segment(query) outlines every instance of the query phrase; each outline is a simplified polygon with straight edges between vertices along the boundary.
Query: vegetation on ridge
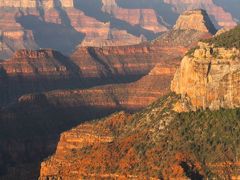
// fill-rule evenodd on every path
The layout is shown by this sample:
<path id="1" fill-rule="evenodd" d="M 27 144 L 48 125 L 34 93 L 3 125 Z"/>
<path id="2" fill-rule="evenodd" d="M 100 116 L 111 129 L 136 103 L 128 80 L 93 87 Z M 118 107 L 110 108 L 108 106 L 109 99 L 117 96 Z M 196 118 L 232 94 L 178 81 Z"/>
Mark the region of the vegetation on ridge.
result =
<path id="1" fill-rule="evenodd" d="M 142 111 L 133 115 L 129 115 L 122 113 L 116 114 L 104 119 L 87 124 L 98 129 L 92 134 L 109 132 L 109 136 L 113 136 L 113 141 L 109 143 L 98 143 L 85 146 L 79 149 L 75 149 L 65 157 L 67 161 L 73 162 L 72 166 L 77 167 L 82 174 L 105 174 L 132 175 L 136 177 L 150 177 L 163 179 L 187 177 L 191 179 L 202 179 L 206 178 L 227 179 L 232 176 L 237 174 L 238 166 L 234 163 L 238 162 L 240 145 L 240 109 L 234 109 L 213 111 L 207 110 L 206 111 L 200 110 L 196 112 L 178 113 L 172 111 L 172 106 L 178 97 L 174 95 L 170 95 L 160 99 Z M 80 125 L 78 132 L 83 132 Z"/>
<path id="2" fill-rule="evenodd" d="M 203 42 L 208 42 L 206 43 L 212 44 L 216 47 L 233 48 L 240 48 L 240 25 L 238 25 L 238 26 L 231 30 L 223 33 L 214 37 L 210 39 L 203 40 Z"/>
<path id="3" fill-rule="evenodd" d="M 165 157 L 167 157 L 164 162 L 168 162 L 168 158 L 178 152 L 184 152 L 184 154 L 188 154 L 189 160 L 194 160 L 196 165 L 197 163 L 200 168 L 199 169 L 202 175 L 209 178 L 217 177 L 218 178 L 228 178 L 234 175 L 237 175 L 237 170 L 239 170 L 235 163 L 239 162 L 240 138 L 239 140 L 240 132 L 240 109 L 222 109 L 217 111 L 203 110 L 195 112 L 182 113 L 178 114 L 174 120 L 170 123 L 163 137 L 163 144 L 172 151 L 167 151 L 163 152 Z M 221 170 L 217 169 L 219 164 L 223 165 Z M 226 163 L 232 164 L 227 167 Z M 220 173 L 222 169 L 224 173 Z"/>
<path id="4" fill-rule="evenodd" d="M 235 48 L 240 49 L 240 25 L 239 25 L 233 29 L 230 30 L 221 34 L 216 36 L 209 39 L 204 39 L 200 41 L 203 42 L 207 43 L 211 45 L 214 45 L 214 47 L 219 48 L 224 48 L 228 49 Z M 199 48 L 199 46 L 195 46 L 189 50 L 188 51 L 185 55 L 191 57 L 197 48 L 198 50 Z"/>

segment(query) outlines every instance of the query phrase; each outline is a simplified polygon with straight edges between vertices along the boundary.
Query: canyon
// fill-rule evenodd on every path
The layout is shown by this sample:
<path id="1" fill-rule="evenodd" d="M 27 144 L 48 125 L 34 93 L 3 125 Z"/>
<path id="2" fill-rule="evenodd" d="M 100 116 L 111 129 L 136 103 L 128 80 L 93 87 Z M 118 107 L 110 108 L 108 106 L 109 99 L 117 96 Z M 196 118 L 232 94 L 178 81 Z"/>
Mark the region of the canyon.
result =
<path id="1" fill-rule="evenodd" d="M 154 79 L 151 71 L 157 70 L 159 72 L 154 74 L 160 78 L 165 88 L 170 85 L 170 80 L 180 62 L 179 60 L 189 48 L 195 45 L 198 40 L 211 37 L 211 29 L 207 29 L 210 22 L 206 21 L 201 24 L 202 27 L 206 27 L 203 32 L 195 27 L 188 26 L 183 24 L 180 28 L 177 23 L 173 29 L 163 34 L 153 41 L 144 43 L 137 45 L 109 47 L 79 47 L 68 57 L 54 50 L 49 49 L 35 50 L 19 50 L 8 60 L 0 62 L 0 71 L 2 75 L 0 84 L 1 88 L 0 105 L 6 105 L 12 102 L 17 102 L 18 98 L 25 94 L 50 91 L 58 89 L 61 90 L 84 88 L 100 85 L 109 84 L 128 83 L 138 80 L 139 82 L 139 90 L 142 91 L 140 87 L 142 82 L 144 84 L 148 82 L 147 78 Z M 192 11 L 189 17 L 200 16 L 205 17 L 207 14 Z M 188 19 L 182 18 L 186 15 L 181 15 L 178 22 L 188 21 Z M 118 85 L 105 86 L 104 89 L 112 88 L 115 89 Z M 138 86 L 138 85 L 127 85 L 130 89 Z M 159 90 L 152 90 L 156 92 Z M 144 102 L 142 106 L 146 104 Z M 123 84 L 122 87 L 126 86 Z"/>
<path id="2" fill-rule="evenodd" d="M 239 41 L 239 27 L 208 40 L 199 42 L 198 46 L 190 50 L 184 57 L 175 75 L 170 88 L 175 92 L 159 99 L 141 111 L 133 114 L 129 114 L 125 112 L 119 112 L 102 119 L 84 123 L 73 128 L 61 134 L 60 140 L 54 154 L 41 163 L 40 180 L 51 179 L 82 179 L 86 178 L 101 179 L 107 178 L 112 179 L 189 179 L 222 178 L 239 179 L 239 166 L 238 155 L 235 151 L 240 148 L 240 143 L 236 142 L 239 134 L 239 109 L 240 103 L 238 95 L 239 91 L 239 44 L 235 43 Z M 231 37 L 231 41 L 226 42 L 225 37 Z"/>
<path id="3" fill-rule="evenodd" d="M 179 66 L 181 57 L 185 54 L 188 49 L 196 45 L 199 39 L 204 39 L 212 36 L 211 32 L 204 32 L 189 28 L 179 29 L 175 28 L 163 34 L 153 41 L 143 43 L 138 45 L 109 47 L 80 47 L 69 57 L 51 49 L 31 50 L 18 50 L 12 57 L 7 60 L 0 62 L 1 76 L 0 82 L 1 90 L 1 102 L 0 119 L 2 124 L 0 140 L 1 150 L 1 164 L 0 173 L 2 178 L 36 179 L 39 175 L 40 163 L 48 156 L 54 153 L 58 143 L 60 134 L 80 124 L 90 120 L 103 117 L 117 111 L 125 111 L 131 113 L 141 109 L 145 107 L 162 96 L 170 93 L 170 82 L 173 77 L 176 70 Z M 34 149 L 34 152 L 29 153 Z"/>
<path id="4" fill-rule="evenodd" d="M 140 179 L 203 178 L 215 173 L 222 175 L 226 170 L 235 175 L 235 171 L 219 164 L 227 162 L 237 168 L 236 162 L 238 142 L 234 138 L 239 136 L 239 83 L 239 57 L 238 36 L 233 36 L 239 27 L 229 30 L 236 26 L 237 18 L 218 4 L 211 0 L 198 1 L 194 0 L 135 1 L 129 2 L 122 0 L 74 0 L 20 0 L 14 1 L 0 0 L 0 59 L 0 92 L 0 179 L 38 179 L 42 180 L 55 179 Z M 216 35 L 217 26 L 226 28 Z M 235 128 L 232 132 L 225 131 L 234 124 Z M 223 46 L 235 39 L 233 45 Z M 200 135 L 199 127 L 205 136 Z M 208 151 L 207 155 L 202 152 Z"/>
<path id="5" fill-rule="evenodd" d="M 41 48 L 50 48 L 59 51 L 65 55 L 69 55 L 80 46 L 86 47 L 91 46 L 96 47 L 133 45 L 141 43 L 155 38 L 172 27 L 175 23 L 180 13 L 186 10 L 201 8 L 205 9 L 210 15 L 211 20 L 214 22 L 215 26 L 222 27 L 231 28 L 235 26 L 237 21 L 230 12 L 226 12 L 221 4 L 216 5 L 212 0 L 200 1 L 169 1 L 159 2 L 154 0 L 148 1 L 143 1 L 140 3 L 133 1 L 130 3 L 124 0 L 113 1 L 101 0 L 95 0 L 91 2 L 79 0 L 60 0 L 56 1 L 50 0 L 36 0 L 32 1 L 28 0 L 20 0 L 14 1 L 2 0 L 0 3 L 0 14 L 2 18 L 0 20 L 0 59 L 10 58 L 16 50 L 23 49 L 30 49 L 35 50 Z"/>

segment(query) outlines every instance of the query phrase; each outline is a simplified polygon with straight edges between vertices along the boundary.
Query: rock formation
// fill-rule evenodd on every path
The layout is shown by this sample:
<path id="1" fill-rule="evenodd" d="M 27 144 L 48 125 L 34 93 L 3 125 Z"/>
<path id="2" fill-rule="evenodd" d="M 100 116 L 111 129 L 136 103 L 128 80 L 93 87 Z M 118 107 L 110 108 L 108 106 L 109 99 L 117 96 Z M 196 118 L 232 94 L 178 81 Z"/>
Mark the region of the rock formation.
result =
<path id="1" fill-rule="evenodd" d="M 238 170 L 239 166 L 238 160 L 228 161 L 232 158 L 239 155 L 230 149 L 230 155 L 226 156 L 226 142 L 230 147 L 239 146 L 239 142 L 235 143 L 231 140 L 237 140 L 239 132 L 239 109 L 231 110 L 209 111 L 203 111 L 184 113 L 177 113 L 171 110 L 174 102 L 178 101 L 177 96 L 166 96 L 158 100 L 142 111 L 131 115 L 123 112 L 117 113 L 99 120 L 81 124 L 61 134 L 60 140 L 54 154 L 46 159 L 41 164 L 40 180 L 55 179 L 124 179 L 184 179 L 201 179 L 204 177 L 227 177 L 237 178 L 239 175 L 232 170 L 232 166 Z M 218 148 L 214 149 L 217 143 Z M 221 142 L 218 141 L 221 137 Z M 232 130 L 225 130 L 229 128 Z M 225 174 L 226 171 L 230 173 Z"/>
<path id="2" fill-rule="evenodd" d="M 69 58 L 57 52 L 48 49 L 35 51 L 29 50 L 21 50 L 15 53 L 12 58 L 4 62 L 0 62 L 1 71 L 5 74 L 4 80 L 6 85 L 2 88 L 4 93 L 1 96 L 3 104 L 9 103 L 11 101 L 16 100 L 20 96 L 26 93 L 30 93 L 42 91 L 47 91 L 57 89 L 75 88 L 84 87 L 100 84 L 120 82 L 130 82 L 145 76 L 157 65 L 164 70 L 174 69 L 178 63 L 181 56 L 186 52 L 188 48 L 196 44 L 199 39 L 210 37 L 211 33 L 198 31 L 190 28 L 187 30 L 178 29 L 175 25 L 175 29 L 163 34 L 153 42 L 140 44 L 141 45 L 96 48 L 92 47 L 79 47 Z M 168 64 L 168 60 L 171 60 L 172 65 Z M 175 73 L 171 70 L 170 77 Z"/>
<path id="3" fill-rule="evenodd" d="M 176 8 L 177 12 L 181 13 L 182 12 L 188 10 L 197 9 L 202 8 L 206 10 L 209 15 L 214 17 L 213 22 L 215 22 L 215 25 L 217 25 L 222 27 L 231 28 L 237 25 L 233 18 L 233 17 L 230 13 L 225 11 L 224 8 L 216 5 L 213 0 L 164 0 L 164 2 L 172 5 Z"/>
<path id="4" fill-rule="evenodd" d="M 31 50 L 21 50 L 17 51 L 11 59 L 4 61 L 0 62 L 0 68 L 3 75 L 0 79 L 4 82 L 0 84 L 2 91 L 0 98 L 0 102 L 1 106 L 17 100 L 18 97 L 22 95 L 27 93 L 36 92 L 54 89 L 61 88 L 65 88 L 73 86 L 79 86 L 80 82 L 79 83 L 80 76 L 77 68 L 68 58 L 57 52 L 49 49 L 35 51 Z"/>
<path id="5" fill-rule="evenodd" d="M 140 13 L 140 10 L 128 10 L 120 9 L 117 11 L 121 14 L 115 16 L 121 21 L 124 22 L 126 27 L 114 27 L 115 25 L 106 21 L 100 21 L 95 17 L 87 16 L 84 11 L 74 5 L 73 1 L 60 1 L 46 0 L 42 1 L 36 0 L 32 1 L 24 0 L 15 1 L 0 1 L 1 15 L 3 17 L 0 21 L 0 29 L 2 33 L 1 38 L 1 58 L 9 57 L 13 52 L 15 50 L 27 48 L 28 49 L 37 49 L 38 47 L 45 48 L 53 48 L 65 53 L 69 53 L 74 50 L 76 46 L 80 44 L 83 46 L 113 46 L 138 44 L 146 40 L 138 33 L 136 34 L 133 26 L 138 25 L 143 26 L 139 29 L 144 28 L 149 29 L 155 33 L 164 30 L 166 30 L 158 24 L 156 16 L 153 11 L 148 14 L 148 10 L 143 10 L 143 13 Z M 141 25 L 138 20 L 140 16 L 150 19 L 154 22 L 150 25 L 148 24 Z M 13 38 L 9 40 L 7 35 L 3 35 L 12 33 L 16 35 L 14 41 L 17 45 L 13 44 Z M 55 32 L 58 28 L 59 33 L 54 35 L 54 33 L 44 40 L 40 36 L 47 37 L 51 32 Z M 138 16 L 135 23 L 135 19 L 130 22 L 127 22 L 135 17 L 137 12 L 140 15 Z M 54 42 L 56 37 L 60 43 Z M 135 11 L 133 12 L 128 15 L 128 11 Z M 60 40 L 64 36 L 66 40 Z M 22 35 L 17 35 L 22 32 Z"/>
<path id="6" fill-rule="evenodd" d="M 172 95 L 159 100 L 137 114 L 118 113 L 100 121 L 95 121 L 79 125 L 82 121 L 100 117 L 109 113 L 120 110 L 134 111 L 143 108 L 162 96 L 170 92 L 170 81 L 180 63 L 181 58 L 189 48 L 195 46 L 199 39 L 211 37 L 206 21 L 202 27 L 206 27 L 204 31 L 191 26 L 185 29 L 176 25 L 174 29 L 161 35 L 158 39 L 151 42 L 137 45 L 116 47 L 79 47 L 69 58 L 56 51 L 45 49 L 36 51 L 30 50 L 22 50 L 15 53 L 13 57 L 6 61 L 0 61 L 0 87 L 1 101 L 7 105 L 0 109 L 1 132 L 0 137 L 0 171 L 4 178 L 11 178 L 22 177 L 26 179 L 36 179 L 37 164 L 57 149 L 55 154 L 44 161 L 41 166 L 40 179 L 58 178 L 62 179 L 99 178 L 145 178 L 159 178 L 168 179 L 169 174 L 161 171 L 176 170 L 174 177 L 186 178 L 185 169 L 180 165 L 183 161 L 201 173 L 197 160 L 184 154 L 168 156 L 164 152 L 165 143 L 170 142 L 162 139 L 162 131 L 173 119 L 177 120 L 180 115 L 172 110 L 172 104 L 179 102 L 181 110 L 203 108 L 238 107 L 239 103 L 239 62 L 239 49 L 226 49 L 209 44 L 201 43 L 194 53 L 186 55 L 178 71 L 172 84 L 172 89 L 178 94 L 182 94 L 182 99 Z M 170 157 L 171 166 L 162 168 L 163 157 Z M 179 133 L 179 128 L 167 133 L 174 135 Z M 61 136 L 58 144 L 58 136 L 65 131 Z M 87 88 L 93 85 L 97 87 Z M 37 150 L 29 154 L 33 149 Z M 182 19 L 182 24 L 186 24 Z"/>
<path id="7" fill-rule="evenodd" d="M 159 24 L 158 19 L 156 12 L 152 9 L 128 9 L 119 7 L 116 1 L 116 0 L 104 0 L 102 1 L 103 5 L 102 10 L 107 13 L 111 14 L 118 19 L 125 21 L 132 25 L 139 25 L 146 29 L 156 33 L 161 32 L 167 31 L 167 28 L 163 26 L 165 25 Z"/>
<path id="8" fill-rule="evenodd" d="M 240 65 L 238 61 L 240 51 L 236 49 L 229 50 L 222 48 L 215 48 L 204 43 L 199 43 L 200 48 L 194 51 L 193 57 L 185 56 L 182 61 L 180 69 L 177 72 L 172 83 L 172 90 L 183 97 L 189 98 L 190 103 L 195 109 L 202 108 L 206 109 L 207 108 L 213 109 L 226 108 L 232 108 L 239 107 L 240 103 L 240 100 L 238 96 L 240 92 L 239 87 L 239 73 Z"/>
<path id="9" fill-rule="evenodd" d="M 206 12 L 207 11 L 201 10 L 194 10 L 190 11 L 187 11 L 182 14 L 181 14 L 174 27 L 174 29 L 188 30 L 189 29 L 196 30 L 202 32 L 209 32 L 213 34 L 215 34 L 216 30 L 209 17 Z"/>
<path id="10" fill-rule="evenodd" d="M 43 162 L 41 164 L 40 180 L 55 179 L 100 179 L 104 178 L 123 179 L 200 179 L 214 177 L 238 178 L 239 162 L 239 155 L 236 151 L 240 146 L 237 140 L 239 136 L 239 123 L 240 101 L 239 97 L 240 73 L 239 27 L 235 30 L 225 33 L 203 42 L 199 42 L 198 46 L 190 50 L 183 59 L 180 67 L 176 73 L 171 87 L 173 92 L 180 95 L 180 97 L 172 94 L 156 101 L 145 109 L 132 115 L 123 112 L 117 113 L 103 119 L 82 124 L 62 134 L 55 153 Z M 163 69 L 157 65 L 148 75 L 152 76 L 171 73 L 170 69 Z M 226 157 L 226 147 L 232 147 L 227 149 L 228 153 Z M 156 43 L 163 43 L 159 39 Z M 203 109 L 195 112 L 191 110 Z"/>
<path id="11" fill-rule="evenodd" d="M 14 1 L 2 0 L 0 3 L 0 32 L 0 59 L 9 58 L 16 50 L 23 49 L 27 49 L 50 48 L 55 49 L 65 54 L 70 54 L 79 46 L 92 46 L 96 47 L 109 46 L 118 46 L 138 44 L 147 40 L 151 40 L 161 33 L 168 30 L 167 29 L 176 22 L 167 22 L 168 16 L 173 16 L 186 10 L 200 8 L 204 8 L 214 19 L 219 26 L 232 27 L 236 25 L 231 15 L 223 10 L 223 8 L 216 6 L 211 0 L 201 1 L 172 1 L 158 2 L 156 7 L 148 7 L 156 2 L 148 1 L 147 5 L 137 6 L 136 8 L 131 6 L 121 7 L 119 1 L 111 0 L 96 1 L 94 6 L 87 0 L 73 2 L 72 0 L 41 0 L 18 0 Z M 177 9 L 177 13 L 171 10 L 166 12 L 161 8 L 166 6 L 165 2 Z"/>

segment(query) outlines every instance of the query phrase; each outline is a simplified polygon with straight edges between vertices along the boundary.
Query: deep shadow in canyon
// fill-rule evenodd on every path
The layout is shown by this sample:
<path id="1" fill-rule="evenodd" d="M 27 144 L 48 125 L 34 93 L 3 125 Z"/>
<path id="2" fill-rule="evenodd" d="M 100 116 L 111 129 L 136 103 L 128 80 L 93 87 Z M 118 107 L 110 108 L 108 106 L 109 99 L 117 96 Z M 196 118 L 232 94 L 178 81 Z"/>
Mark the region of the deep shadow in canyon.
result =
<path id="1" fill-rule="evenodd" d="M 69 54 L 73 52 L 77 46 L 81 43 L 85 36 L 85 35 L 77 31 L 71 26 L 69 24 L 69 20 L 67 20 L 66 21 L 67 17 L 63 12 L 60 12 L 64 18 L 62 19 L 65 20 L 62 24 L 57 24 L 46 22 L 40 19 L 40 17 L 31 15 L 26 15 L 20 16 L 16 18 L 17 22 L 21 24 L 25 29 L 32 30 L 33 32 L 34 38 L 39 47 L 44 48 L 48 48 L 56 50 L 61 52 L 65 54 Z"/>
<path id="2" fill-rule="evenodd" d="M 0 110 L 0 121 L 1 125 L 0 138 L 0 178 L 18 177 L 18 179 L 37 179 L 39 175 L 40 165 L 41 162 L 55 152 L 59 137 L 61 133 L 70 129 L 83 122 L 104 117 L 114 112 L 122 110 L 126 110 L 117 105 L 115 108 L 103 107 L 94 107 L 81 105 L 77 106 L 77 105 L 67 107 L 63 107 L 59 104 L 54 104 L 49 100 L 48 100 L 44 94 L 35 94 L 27 97 L 24 97 L 18 101 L 18 103 L 13 104 Z"/>
<path id="3" fill-rule="evenodd" d="M 86 1 L 87 0 L 83 1 L 75 1 L 75 7 L 79 9 L 85 13 L 86 15 L 94 18 L 98 20 L 98 21 L 105 22 L 105 23 L 110 22 L 111 28 L 116 28 L 121 30 L 125 30 L 129 33 L 139 37 L 142 35 L 144 35 L 148 40 L 152 40 L 157 37 L 159 36 L 159 34 L 145 29 L 140 26 L 141 25 L 136 25 L 134 26 L 122 20 L 116 18 L 111 14 L 106 13 L 102 11 L 102 4 L 100 1 L 96 0 Z"/>

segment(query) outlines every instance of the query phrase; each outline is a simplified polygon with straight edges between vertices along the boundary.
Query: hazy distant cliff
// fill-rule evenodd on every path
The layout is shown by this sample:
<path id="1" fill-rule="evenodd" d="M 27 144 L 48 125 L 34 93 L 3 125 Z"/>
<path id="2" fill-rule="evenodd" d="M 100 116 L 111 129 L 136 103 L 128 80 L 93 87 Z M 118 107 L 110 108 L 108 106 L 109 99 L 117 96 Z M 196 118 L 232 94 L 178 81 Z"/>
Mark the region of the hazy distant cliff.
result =
<path id="1" fill-rule="evenodd" d="M 81 0 L 71 1 L 73 0 L 20 0 L 14 1 L 2 0 L 0 3 L 0 33 L 0 58 L 4 59 L 9 57 L 13 54 L 15 50 L 24 49 L 53 48 L 65 54 L 70 54 L 75 49 L 80 46 L 92 46 L 96 47 L 109 46 L 118 46 L 138 44 L 147 40 L 152 40 L 161 33 L 166 31 L 174 25 L 179 14 L 186 10 L 202 8 L 206 10 L 210 15 L 215 25 L 226 27 L 232 27 L 237 24 L 231 14 L 227 12 L 221 7 L 210 0 L 202 1 L 172 1 L 167 0 L 163 2 L 157 2 L 153 0 L 139 2 L 134 0 L 130 3 L 124 0 L 117 1 L 113 0 L 97 0 L 93 1 Z"/>

